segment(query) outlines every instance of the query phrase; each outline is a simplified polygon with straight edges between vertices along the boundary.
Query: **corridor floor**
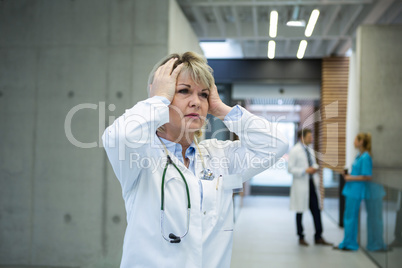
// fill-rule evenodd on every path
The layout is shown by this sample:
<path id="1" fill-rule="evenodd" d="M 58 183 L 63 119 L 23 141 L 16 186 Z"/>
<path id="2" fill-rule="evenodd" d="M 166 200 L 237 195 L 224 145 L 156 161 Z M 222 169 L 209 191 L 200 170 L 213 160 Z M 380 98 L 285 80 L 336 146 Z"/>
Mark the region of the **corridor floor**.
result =
<path id="1" fill-rule="evenodd" d="M 378 268 L 361 250 L 354 252 L 345 252 L 334 250 L 329 246 L 315 246 L 313 237 L 314 235 L 314 227 L 311 213 L 307 212 L 303 214 L 303 223 L 305 231 L 305 239 L 311 245 L 307 247 L 302 247 L 298 245 L 298 238 L 296 235 L 295 216 L 294 212 L 289 211 L 289 197 L 248 196 L 243 199 L 243 205 L 241 209 L 237 210 L 236 221 L 234 231 L 234 239 L 231 268 L 295 267 L 300 268 L 314 268 L 318 267 L 333 268 Z M 323 237 L 328 241 L 337 244 L 343 239 L 343 230 L 322 211 L 323 233 Z"/>

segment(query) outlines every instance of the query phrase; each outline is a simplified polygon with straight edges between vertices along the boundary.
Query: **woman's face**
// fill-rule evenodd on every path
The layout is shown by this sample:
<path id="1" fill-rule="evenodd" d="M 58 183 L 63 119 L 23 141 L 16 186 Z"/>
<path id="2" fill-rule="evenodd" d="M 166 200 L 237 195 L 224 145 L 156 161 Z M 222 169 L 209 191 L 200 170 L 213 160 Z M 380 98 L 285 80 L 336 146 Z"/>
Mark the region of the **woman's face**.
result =
<path id="1" fill-rule="evenodd" d="M 165 127 L 167 131 L 173 131 L 176 135 L 185 132 L 194 132 L 201 129 L 205 121 L 209 107 L 208 98 L 210 92 L 208 88 L 202 85 L 198 85 L 192 80 L 190 75 L 186 72 L 181 72 L 177 78 L 176 91 L 173 99 L 169 107 L 170 119 L 169 124 Z"/>
<path id="2" fill-rule="evenodd" d="M 359 141 L 357 136 L 354 141 L 354 144 L 355 148 L 360 148 L 362 146 L 363 140 Z"/>

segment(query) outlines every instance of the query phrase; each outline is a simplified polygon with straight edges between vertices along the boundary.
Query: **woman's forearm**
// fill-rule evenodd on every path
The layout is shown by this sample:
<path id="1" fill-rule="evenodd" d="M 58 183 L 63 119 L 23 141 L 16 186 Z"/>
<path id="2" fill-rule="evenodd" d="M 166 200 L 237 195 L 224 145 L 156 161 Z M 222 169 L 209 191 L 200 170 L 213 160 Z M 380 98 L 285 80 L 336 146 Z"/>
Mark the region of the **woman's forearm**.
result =
<path id="1" fill-rule="evenodd" d="M 359 176 L 351 175 L 347 175 L 345 178 L 346 181 L 367 181 L 371 180 L 371 176 L 367 176 L 357 175 Z"/>

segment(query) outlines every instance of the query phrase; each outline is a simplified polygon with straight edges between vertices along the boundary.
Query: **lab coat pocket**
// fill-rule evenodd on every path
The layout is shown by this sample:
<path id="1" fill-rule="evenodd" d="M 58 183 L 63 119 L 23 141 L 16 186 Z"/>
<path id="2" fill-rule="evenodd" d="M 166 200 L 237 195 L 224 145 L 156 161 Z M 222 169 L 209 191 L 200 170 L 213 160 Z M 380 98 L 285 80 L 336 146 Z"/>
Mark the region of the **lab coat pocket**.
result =
<path id="1" fill-rule="evenodd" d="M 216 192 L 215 187 L 215 183 L 216 179 L 211 181 L 203 180 L 199 180 L 202 184 L 202 205 L 201 207 L 202 211 L 205 211 L 209 213 L 214 212 L 215 212 L 217 205 Z"/>
<path id="2" fill-rule="evenodd" d="M 230 191 L 222 190 L 221 192 L 220 190 L 220 195 L 218 200 L 219 206 L 219 214 L 218 219 L 219 228 L 221 231 L 228 232 L 232 232 L 234 227 L 233 214 L 233 203 L 232 201 L 233 195 L 232 191 Z"/>
<path id="3" fill-rule="evenodd" d="M 222 186 L 225 191 L 238 189 L 242 188 L 242 178 L 240 174 L 231 174 L 229 175 L 224 175 L 222 178 Z"/>
<path id="4" fill-rule="evenodd" d="M 218 225 L 219 225 L 218 229 L 223 232 L 233 232 L 234 223 L 233 220 L 233 201 L 232 203 L 233 196 L 233 190 L 236 189 L 242 188 L 242 177 L 238 174 L 234 174 L 230 175 L 224 175 L 220 177 L 219 187 L 217 187 L 217 201 L 218 221 Z"/>

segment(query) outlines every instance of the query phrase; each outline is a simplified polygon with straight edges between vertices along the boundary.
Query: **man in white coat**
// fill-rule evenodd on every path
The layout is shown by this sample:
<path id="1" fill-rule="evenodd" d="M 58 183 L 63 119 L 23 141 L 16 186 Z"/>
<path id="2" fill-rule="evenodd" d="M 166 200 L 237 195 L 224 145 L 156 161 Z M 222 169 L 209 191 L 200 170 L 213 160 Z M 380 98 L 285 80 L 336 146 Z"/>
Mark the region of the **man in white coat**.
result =
<path id="1" fill-rule="evenodd" d="M 290 191 L 290 209 L 296 212 L 297 235 L 299 236 L 299 244 L 302 246 L 308 246 L 308 244 L 305 240 L 304 237 L 302 221 L 302 213 L 310 208 L 314 221 L 315 231 L 315 235 L 314 237 L 316 245 L 333 245 L 325 241 L 322 237 L 322 230 L 323 232 L 320 210 L 320 197 L 319 184 L 318 167 L 314 156 L 314 152 L 308 145 L 312 143 L 312 134 L 310 129 L 303 129 L 298 132 L 299 141 L 291 150 L 289 154 L 288 168 L 288 172 L 293 175 L 293 182 Z"/>

